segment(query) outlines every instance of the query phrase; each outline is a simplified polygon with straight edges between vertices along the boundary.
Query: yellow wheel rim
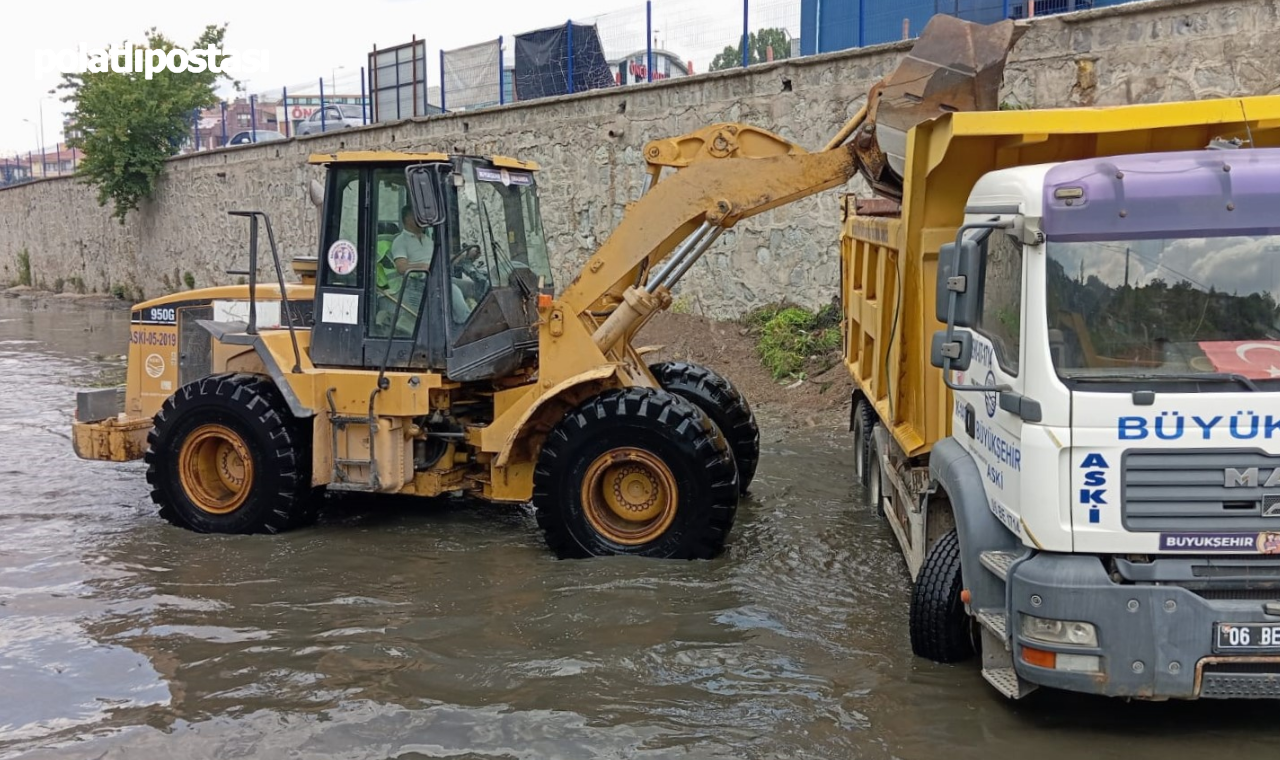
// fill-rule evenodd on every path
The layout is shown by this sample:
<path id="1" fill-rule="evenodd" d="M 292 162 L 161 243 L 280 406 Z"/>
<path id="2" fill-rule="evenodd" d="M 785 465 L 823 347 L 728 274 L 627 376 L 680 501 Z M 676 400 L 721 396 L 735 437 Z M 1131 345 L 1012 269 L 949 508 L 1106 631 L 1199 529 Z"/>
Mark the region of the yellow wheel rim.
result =
<path id="1" fill-rule="evenodd" d="M 632 447 L 618 447 L 598 456 L 587 469 L 581 488 L 581 499 L 588 522 L 600 535 L 618 544 L 637 545 L 646 543 L 662 535 L 671 525 L 677 512 L 678 492 L 672 471 L 660 458 L 647 451 Z"/>
<path id="2" fill-rule="evenodd" d="M 253 463 L 246 444 L 239 434 L 224 425 L 206 424 L 195 429 L 183 442 L 179 455 L 179 475 L 184 491 L 197 508 L 207 513 L 221 515 L 230 513 L 241 507 L 249 495 L 253 481 Z"/>

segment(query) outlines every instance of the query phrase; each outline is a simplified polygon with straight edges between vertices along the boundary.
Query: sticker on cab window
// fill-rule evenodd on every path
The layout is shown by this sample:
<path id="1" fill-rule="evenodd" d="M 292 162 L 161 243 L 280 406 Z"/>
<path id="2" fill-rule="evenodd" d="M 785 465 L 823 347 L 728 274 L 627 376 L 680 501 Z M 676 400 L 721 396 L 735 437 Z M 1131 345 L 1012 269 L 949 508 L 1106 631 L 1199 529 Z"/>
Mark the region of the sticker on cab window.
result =
<path id="1" fill-rule="evenodd" d="M 358 255 L 354 244 L 344 239 L 339 239 L 332 244 L 327 255 L 328 264 L 332 271 L 340 276 L 349 274 L 355 269 L 358 259 Z"/>
<path id="2" fill-rule="evenodd" d="M 512 172 L 505 168 L 500 169 L 493 169 L 476 167 L 476 176 L 478 180 L 492 182 L 499 182 L 505 186 L 509 186 L 513 184 L 525 186 L 532 184 L 532 175 L 524 172 Z"/>

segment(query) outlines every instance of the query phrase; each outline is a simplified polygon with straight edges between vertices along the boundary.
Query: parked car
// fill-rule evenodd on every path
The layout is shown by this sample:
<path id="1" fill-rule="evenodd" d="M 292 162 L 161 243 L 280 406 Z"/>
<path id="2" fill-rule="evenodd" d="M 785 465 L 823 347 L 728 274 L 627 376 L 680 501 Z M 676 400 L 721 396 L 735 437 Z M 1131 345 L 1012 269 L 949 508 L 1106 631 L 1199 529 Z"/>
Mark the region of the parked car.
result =
<path id="1" fill-rule="evenodd" d="M 362 126 L 366 123 L 361 105 L 333 104 L 313 112 L 309 117 L 298 124 L 297 133 L 300 136 Z"/>
<path id="2" fill-rule="evenodd" d="M 259 129 L 255 131 L 242 131 L 235 134 L 227 141 L 226 146 L 246 145 L 255 143 L 260 143 L 287 139 L 286 136 L 277 131 L 271 130 Z"/>

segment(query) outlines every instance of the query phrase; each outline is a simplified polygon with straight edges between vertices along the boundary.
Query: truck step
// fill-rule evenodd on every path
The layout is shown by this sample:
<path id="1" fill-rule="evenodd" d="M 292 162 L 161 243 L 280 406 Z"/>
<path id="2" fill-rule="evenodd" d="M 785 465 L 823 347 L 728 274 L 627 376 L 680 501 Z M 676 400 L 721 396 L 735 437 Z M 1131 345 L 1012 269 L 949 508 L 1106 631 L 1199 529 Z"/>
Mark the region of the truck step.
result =
<path id="1" fill-rule="evenodd" d="M 350 459 L 340 458 L 335 460 L 335 464 L 343 466 L 372 466 L 373 462 L 368 459 Z"/>
<path id="2" fill-rule="evenodd" d="M 1018 555 L 1012 552 L 990 551 L 983 551 L 980 555 L 981 564 L 1002 580 L 1007 581 L 1010 568 L 1014 561 L 1018 560 Z"/>
<path id="3" fill-rule="evenodd" d="M 1010 649 L 1007 622 L 1007 616 L 1003 610 L 993 609 L 980 609 L 977 614 L 977 619 L 982 626 L 988 630 L 1003 643 L 1006 650 Z"/>
<path id="4" fill-rule="evenodd" d="M 1014 669 L 1010 668 L 985 668 L 981 671 L 983 678 L 1009 699 L 1021 699 L 1037 689 L 1037 685 L 1026 682 L 1017 675 Z"/>

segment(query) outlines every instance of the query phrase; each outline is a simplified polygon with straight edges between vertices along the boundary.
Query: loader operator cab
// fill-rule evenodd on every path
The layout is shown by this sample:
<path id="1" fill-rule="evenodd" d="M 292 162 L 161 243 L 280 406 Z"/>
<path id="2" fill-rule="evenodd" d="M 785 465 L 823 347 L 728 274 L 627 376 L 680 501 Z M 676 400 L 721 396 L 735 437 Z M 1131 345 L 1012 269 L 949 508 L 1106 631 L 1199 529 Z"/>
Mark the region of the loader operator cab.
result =
<path id="1" fill-rule="evenodd" d="M 537 295 L 553 293 L 553 282 L 540 215 L 533 164 L 510 159 L 383 152 L 358 152 L 317 155 L 311 161 L 327 165 L 316 284 L 316 321 L 311 340 L 312 361 L 318 366 L 374 368 L 413 368 L 438 371 L 456 382 L 508 376 L 537 358 Z"/>

